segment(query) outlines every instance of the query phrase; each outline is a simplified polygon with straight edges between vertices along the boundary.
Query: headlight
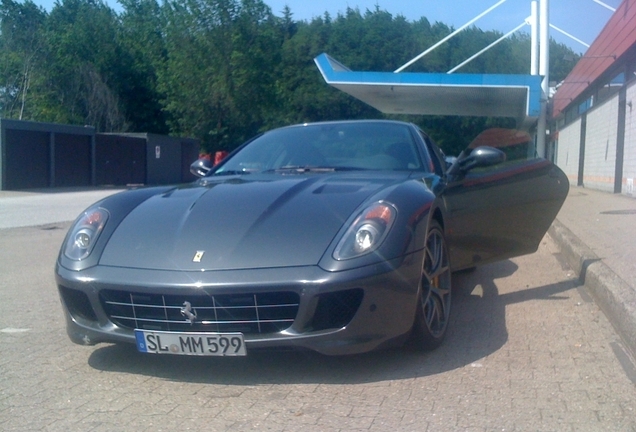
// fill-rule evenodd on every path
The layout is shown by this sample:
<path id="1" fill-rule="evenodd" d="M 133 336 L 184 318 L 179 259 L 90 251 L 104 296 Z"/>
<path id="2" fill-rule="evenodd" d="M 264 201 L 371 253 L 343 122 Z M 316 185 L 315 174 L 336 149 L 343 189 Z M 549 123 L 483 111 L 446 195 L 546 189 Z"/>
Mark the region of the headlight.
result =
<path id="1" fill-rule="evenodd" d="M 339 243 L 336 248 L 333 255 L 336 260 L 344 260 L 356 257 L 372 252 L 378 248 L 387 235 L 396 217 L 397 211 L 391 204 L 384 202 L 378 202 L 368 207 L 356 218 Z"/>
<path id="2" fill-rule="evenodd" d="M 91 252 L 100 234 L 108 219 L 109 215 L 107 211 L 99 208 L 86 211 L 70 230 L 65 246 L 64 253 L 69 259 L 79 261 L 87 257 Z"/>

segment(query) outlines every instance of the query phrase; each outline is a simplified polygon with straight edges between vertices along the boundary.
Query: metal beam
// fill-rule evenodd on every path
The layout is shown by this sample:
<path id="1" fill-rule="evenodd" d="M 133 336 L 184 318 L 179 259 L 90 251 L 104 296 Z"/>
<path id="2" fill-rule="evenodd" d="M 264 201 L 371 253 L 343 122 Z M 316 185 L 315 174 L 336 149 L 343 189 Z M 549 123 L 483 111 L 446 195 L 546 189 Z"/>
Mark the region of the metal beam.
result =
<path id="1" fill-rule="evenodd" d="M 498 3 L 492 6 L 456 30 L 432 46 L 393 72 L 397 73 L 401 72 L 419 60 L 438 47 L 472 24 L 498 7 L 502 4 L 508 0 L 500 0 Z"/>
<path id="2" fill-rule="evenodd" d="M 447 72 L 447 74 L 451 74 L 481 55 L 482 54 L 498 44 L 512 35 L 518 31 L 526 25 L 527 25 L 527 21 L 524 22 L 486 47 L 455 67 Z"/>
<path id="3" fill-rule="evenodd" d="M 541 108 L 537 128 L 537 139 L 536 152 L 539 157 L 546 157 L 546 142 L 547 120 L 547 105 L 549 94 L 549 4 L 549 0 L 540 0 L 539 7 L 540 35 L 540 51 L 539 74 L 543 77 L 542 84 Z"/>

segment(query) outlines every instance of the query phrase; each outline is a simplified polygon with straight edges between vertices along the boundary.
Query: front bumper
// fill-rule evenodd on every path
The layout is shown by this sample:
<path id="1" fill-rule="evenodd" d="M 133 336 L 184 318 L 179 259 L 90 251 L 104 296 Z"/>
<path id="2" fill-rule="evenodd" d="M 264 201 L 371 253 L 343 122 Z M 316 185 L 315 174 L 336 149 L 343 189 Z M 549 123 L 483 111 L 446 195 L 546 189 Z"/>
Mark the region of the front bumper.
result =
<path id="1" fill-rule="evenodd" d="M 97 266 L 79 272 L 68 270 L 57 263 L 56 278 L 67 323 L 67 333 L 74 343 L 90 345 L 105 342 L 135 343 L 134 328 L 176 331 L 243 331 L 247 350 L 263 348 L 295 348 L 308 349 L 330 355 L 342 355 L 369 351 L 402 340 L 410 331 L 415 315 L 422 258 L 422 250 L 396 260 L 340 272 L 327 272 L 316 266 L 284 268 L 201 272 L 159 271 Z M 199 307 L 198 319 L 190 321 L 179 314 L 179 307 L 186 300 L 195 308 Z M 279 293 L 285 293 L 285 306 L 274 310 L 273 298 L 280 298 Z M 239 302 L 246 298 L 256 299 L 249 307 Z M 203 319 L 203 313 L 214 314 L 215 319 Z M 294 314 L 288 316 L 290 307 Z"/>

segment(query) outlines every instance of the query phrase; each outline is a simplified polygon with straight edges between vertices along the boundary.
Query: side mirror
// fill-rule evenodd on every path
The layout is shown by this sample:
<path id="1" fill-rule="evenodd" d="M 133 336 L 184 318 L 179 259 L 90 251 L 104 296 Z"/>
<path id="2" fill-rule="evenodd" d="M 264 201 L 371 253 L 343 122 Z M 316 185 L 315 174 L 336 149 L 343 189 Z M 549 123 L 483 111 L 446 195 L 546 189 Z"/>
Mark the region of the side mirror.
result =
<path id="1" fill-rule="evenodd" d="M 201 158 L 192 163 L 190 167 L 190 172 L 198 177 L 204 177 L 211 170 L 213 166 L 210 160 L 205 158 Z"/>
<path id="2" fill-rule="evenodd" d="M 503 162 L 506 160 L 506 156 L 504 152 L 496 148 L 485 146 L 474 148 L 472 151 L 466 158 L 459 161 L 461 172 L 467 172 L 474 168 L 492 166 Z"/>
<path id="3" fill-rule="evenodd" d="M 463 151 L 453 162 L 446 174 L 450 176 L 455 176 L 466 173 L 471 170 L 478 167 L 485 167 L 495 165 L 503 162 L 506 160 L 506 156 L 504 152 L 496 148 L 485 146 L 481 146 L 472 150 L 470 153 L 466 154 L 467 150 Z"/>

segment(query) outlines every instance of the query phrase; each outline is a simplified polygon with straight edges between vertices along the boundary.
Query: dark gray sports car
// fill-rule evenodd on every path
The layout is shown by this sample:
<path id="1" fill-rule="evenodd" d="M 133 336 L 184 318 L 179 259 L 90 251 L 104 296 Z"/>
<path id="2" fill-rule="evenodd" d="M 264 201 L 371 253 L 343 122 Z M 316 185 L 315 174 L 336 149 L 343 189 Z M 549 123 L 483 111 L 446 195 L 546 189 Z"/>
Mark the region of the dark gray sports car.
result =
<path id="1" fill-rule="evenodd" d="M 140 352 L 232 356 L 248 355 L 251 350 L 271 347 L 304 348 L 327 354 L 351 354 L 402 343 L 410 338 L 423 349 L 436 348 L 445 336 L 451 308 L 451 272 L 535 251 L 566 197 L 569 181 L 557 167 L 543 159 L 505 160 L 511 150 L 491 136 L 480 141 L 502 147 L 470 146 L 450 164 L 425 133 L 412 124 L 393 121 L 349 121 L 297 125 L 268 131 L 246 143 L 213 168 L 205 159 L 194 163 L 192 169 L 202 177 L 192 184 L 131 190 L 106 198 L 87 209 L 69 230 L 56 264 L 56 278 L 71 340 L 90 345 L 105 342 L 135 343 Z"/>

